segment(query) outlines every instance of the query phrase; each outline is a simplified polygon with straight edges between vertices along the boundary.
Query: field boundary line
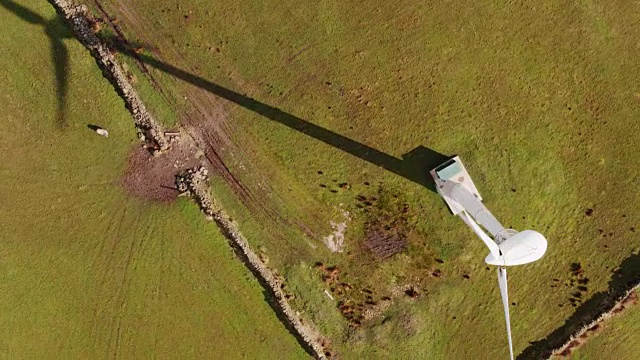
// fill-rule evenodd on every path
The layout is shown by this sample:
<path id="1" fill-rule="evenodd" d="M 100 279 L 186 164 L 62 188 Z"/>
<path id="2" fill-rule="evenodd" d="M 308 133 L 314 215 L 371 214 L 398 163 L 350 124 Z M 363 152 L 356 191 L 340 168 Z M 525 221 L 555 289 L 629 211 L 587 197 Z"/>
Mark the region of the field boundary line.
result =
<path id="1" fill-rule="evenodd" d="M 640 283 L 636 283 L 634 287 L 628 290 L 626 294 L 610 309 L 599 316 L 590 323 L 582 327 L 579 331 L 572 335 L 564 345 L 553 351 L 549 359 L 555 356 L 561 356 L 565 357 L 570 355 L 572 351 L 578 348 L 584 344 L 592 334 L 602 326 L 602 324 L 614 316 L 621 314 L 624 310 L 633 305 L 633 302 L 636 301 L 638 296 L 637 291 L 640 287 Z"/>
<path id="2" fill-rule="evenodd" d="M 596 293 L 578 307 L 573 314 L 566 318 L 564 324 L 554 330 L 543 339 L 531 342 L 529 346 L 523 350 L 517 358 L 521 360 L 536 359 L 549 359 L 554 356 L 564 356 L 569 355 L 572 349 L 578 346 L 586 340 L 590 333 L 598 329 L 604 321 L 624 310 L 628 304 L 634 302 L 637 297 L 637 292 L 640 287 L 640 253 L 633 253 L 625 259 L 621 263 L 613 272 L 607 290 Z"/>
<path id="3" fill-rule="evenodd" d="M 155 153 L 163 152 L 169 148 L 169 143 L 164 135 L 164 130 L 162 126 L 147 109 L 127 77 L 125 72 L 109 49 L 93 32 L 87 7 L 83 5 L 75 5 L 66 0 L 48 0 L 71 28 L 77 40 L 88 49 L 105 76 L 111 83 L 124 102 L 126 107 L 133 117 L 138 136 L 143 141 L 147 141 L 153 144 Z"/>
<path id="4" fill-rule="evenodd" d="M 328 342 L 320 333 L 312 322 L 303 320 L 298 312 L 294 311 L 286 299 L 286 295 L 283 290 L 285 280 L 273 272 L 251 248 L 248 242 L 226 213 L 214 201 L 209 190 L 208 170 L 201 166 L 185 171 L 182 175 L 177 177 L 176 186 L 181 193 L 189 195 L 197 204 L 208 220 L 214 221 L 231 246 L 236 254 L 268 293 L 267 299 L 281 321 L 298 340 L 306 351 L 310 353 L 318 359 L 326 359 L 332 356 L 327 347 Z"/>
<path id="5" fill-rule="evenodd" d="M 326 359 L 332 356 L 328 348 L 328 340 L 320 333 L 312 322 L 303 320 L 298 312 L 294 311 L 286 299 L 284 291 L 284 279 L 271 270 L 251 248 L 246 239 L 222 209 L 215 205 L 209 192 L 207 170 L 201 166 L 195 169 L 187 170 L 177 181 L 178 188 L 184 193 L 189 193 L 208 219 L 214 221 L 231 246 L 232 250 L 256 278 L 266 293 L 266 299 L 280 321 L 295 338 L 306 352 L 318 359 Z M 154 156 L 169 150 L 169 142 L 165 137 L 163 127 L 148 111 L 114 56 L 109 49 L 93 32 L 87 7 L 83 5 L 76 5 L 66 0 L 48 0 L 72 29 L 77 39 L 90 51 L 106 78 L 110 81 L 132 115 L 140 140 L 152 143 L 154 148 Z"/>

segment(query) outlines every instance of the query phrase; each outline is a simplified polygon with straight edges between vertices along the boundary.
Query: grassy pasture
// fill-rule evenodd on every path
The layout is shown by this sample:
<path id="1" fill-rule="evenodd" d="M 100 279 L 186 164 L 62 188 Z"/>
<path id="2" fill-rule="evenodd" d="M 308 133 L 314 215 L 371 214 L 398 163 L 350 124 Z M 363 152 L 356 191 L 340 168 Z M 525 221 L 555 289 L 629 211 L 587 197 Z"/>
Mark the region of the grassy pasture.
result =
<path id="1" fill-rule="evenodd" d="M 608 321 L 603 329 L 597 335 L 590 337 L 587 343 L 578 349 L 572 354 L 572 358 L 576 360 L 603 359 L 603 351 L 605 351 L 608 359 L 621 359 L 632 358 L 636 354 L 640 353 L 639 343 L 636 339 L 637 334 L 640 330 L 640 312 L 637 304 L 628 309 L 622 314 L 615 317 Z"/>
<path id="2" fill-rule="evenodd" d="M 225 154 L 229 167 L 258 193 L 268 183 L 265 198 L 290 224 L 303 224 L 303 230 L 271 221 L 240 206 L 222 182 L 213 185 L 217 197 L 240 223 L 252 243 L 269 255 L 270 263 L 286 275 L 297 302 L 333 340 L 334 346 L 345 358 L 500 358 L 506 356 L 506 339 L 494 269 L 486 270 L 482 260 L 487 251 L 458 220 L 450 216 L 441 200 L 411 174 L 428 171 L 413 150 L 421 146 L 446 155 L 460 154 L 490 209 L 509 227 L 539 229 L 550 241 L 549 253 L 541 262 L 509 270 L 512 319 L 516 354 L 562 325 L 591 295 L 607 290 L 612 270 L 638 249 L 638 157 L 640 87 L 640 62 L 637 58 L 640 12 L 638 2 L 615 2 L 605 6 L 589 0 L 570 4 L 550 0 L 535 4 L 505 4 L 501 2 L 377 2 L 329 1 L 302 4 L 295 1 L 264 2 L 138 1 L 134 3 L 111 0 L 102 2 L 117 17 L 128 36 L 149 44 L 149 55 L 158 57 L 156 75 L 171 75 L 231 101 L 221 100 L 233 140 L 240 145 L 238 152 Z M 371 321 L 359 330 L 350 330 L 322 289 L 321 274 L 311 266 L 317 261 L 340 266 L 342 279 L 383 296 L 402 284 L 418 282 L 423 295 L 417 300 L 399 298 L 382 319 Z M 383 263 L 374 262 L 361 246 L 366 222 L 374 211 L 359 208 L 358 196 L 379 197 L 378 187 L 409 205 L 409 250 Z M 331 254 L 319 240 L 331 232 L 330 221 L 342 221 L 343 210 L 350 211 L 345 253 Z M 577 291 L 570 270 L 572 263 L 579 263 L 588 282 L 587 291 Z M 162 79 L 179 94 L 189 87 L 173 79 Z M 407 171 L 387 172 L 389 162 Z M 436 267 L 443 272 L 439 279 L 428 276 Z"/>
<path id="3" fill-rule="evenodd" d="M 132 358 L 305 358 L 305 353 L 278 320 L 265 301 L 260 285 L 235 257 L 214 225 L 204 220 L 196 206 L 185 200 L 172 204 L 151 204 L 129 197 L 118 184 L 130 150 L 139 145 L 130 116 L 108 81 L 103 78 L 93 59 L 57 19 L 52 6 L 46 2 L 20 1 L 28 10 L 17 14 L 9 1 L 0 2 L 0 64 L 0 104 L 2 124 L 0 131 L 0 229 L 0 358 L 70 358 L 89 359 L 113 357 Z M 110 138 L 101 137 L 87 129 L 87 124 L 97 124 L 109 130 Z M 65 89 L 64 106 L 60 106 L 61 89 Z M 50 35 L 57 43 L 57 50 L 51 49 Z"/>

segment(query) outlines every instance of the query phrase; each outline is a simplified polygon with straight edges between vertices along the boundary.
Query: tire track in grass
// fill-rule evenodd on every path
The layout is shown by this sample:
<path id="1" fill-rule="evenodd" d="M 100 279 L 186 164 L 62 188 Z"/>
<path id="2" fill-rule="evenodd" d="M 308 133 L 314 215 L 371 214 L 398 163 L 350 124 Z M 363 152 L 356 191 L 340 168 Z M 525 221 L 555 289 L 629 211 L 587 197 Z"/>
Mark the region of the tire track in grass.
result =
<path id="1" fill-rule="evenodd" d="M 109 349 L 111 343 L 110 336 L 105 341 L 101 341 L 98 335 L 105 333 L 99 330 L 108 319 L 101 318 L 101 315 L 108 314 L 110 300 L 109 299 L 111 292 L 109 288 L 110 282 L 107 280 L 112 279 L 111 271 L 114 269 L 113 259 L 117 259 L 116 255 L 118 239 L 122 233 L 123 223 L 127 216 L 127 205 L 121 202 L 116 207 L 122 209 L 118 214 L 114 214 L 103 237 L 101 244 L 96 253 L 93 265 L 100 276 L 97 280 L 100 284 L 96 287 L 102 290 L 99 297 L 92 302 L 94 306 L 93 323 L 91 328 L 96 347 L 105 346 Z"/>
<path id="2" fill-rule="evenodd" d="M 122 235 L 122 229 L 125 222 L 128 218 L 126 208 L 123 212 L 123 216 L 118 224 L 118 229 L 114 234 L 114 238 L 111 250 L 108 254 L 108 258 L 106 262 L 107 268 L 105 279 L 109 278 L 110 270 L 114 271 L 114 275 L 122 276 L 122 280 L 116 282 L 115 296 L 111 302 L 114 310 L 113 322 L 114 322 L 116 326 L 110 326 L 111 329 L 115 329 L 115 338 L 112 330 L 110 334 L 108 343 L 112 353 L 114 358 L 116 358 L 119 344 L 118 341 L 118 337 L 120 332 L 122 304 L 124 300 L 123 289 L 126 282 L 127 272 L 120 269 L 120 261 L 121 257 L 116 255 L 120 247 L 123 245 L 121 241 Z M 117 306 L 118 302 L 120 306 Z"/>
<path id="3" fill-rule="evenodd" d="M 184 92 L 193 111 L 184 115 L 181 121 L 187 127 L 187 132 L 192 139 L 205 153 L 207 159 L 213 167 L 230 187 L 246 208 L 250 210 L 256 218 L 265 217 L 285 227 L 299 227 L 304 232 L 305 228 L 283 216 L 266 197 L 275 193 L 269 189 L 251 188 L 234 173 L 225 163 L 223 156 L 230 156 L 239 163 L 246 163 L 246 157 L 243 152 L 230 137 L 230 130 L 227 124 L 227 115 L 216 96 L 188 84 Z M 176 104 L 167 97 L 167 92 L 135 51 L 127 47 L 130 43 L 125 37 L 120 24 L 114 23 L 106 8 L 100 1 L 95 1 L 98 10 L 106 19 L 113 32 L 117 34 L 114 45 L 123 47 L 116 49 L 125 55 L 134 59 L 143 75 L 153 84 L 154 89 L 161 93 L 175 111 Z M 149 30 L 144 26 L 145 22 L 131 7 L 119 2 L 118 7 L 118 13 L 128 20 L 129 24 L 136 27 L 132 31 L 142 38 L 144 42 L 149 42 L 144 36 Z M 169 57 L 177 59 L 179 63 L 186 65 L 190 63 L 184 58 L 175 44 L 168 42 L 162 44 L 163 53 L 170 53 Z M 261 184 L 268 184 L 267 180 L 262 174 L 252 173 L 252 177 Z M 157 48 L 149 49 L 157 58 L 161 55 Z M 315 79 L 318 75 L 315 73 L 310 76 Z M 243 143 L 243 147 L 251 145 Z M 251 139 L 242 139 L 246 141 Z"/>
<path id="4" fill-rule="evenodd" d="M 119 299 L 116 332 L 114 357 L 117 357 L 120 352 L 121 342 L 124 334 L 121 332 L 123 320 L 126 315 L 128 295 L 129 290 L 132 289 L 132 281 L 136 274 L 139 259 L 144 258 L 144 246 L 146 239 L 151 238 L 154 232 L 154 227 L 147 227 L 143 236 L 136 236 L 131 242 L 129 248 L 128 246 L 127 254 L 122 273 L 123 274 L 122 281 L 119 288 Z M 133 228 L 139 228 L 137 225 Z"/>
<path id="5" fill-rule="evenodd" d="M 160 295 L 162 292 L 164 281 L 166 277 L 167 271 L 167 258 L 166 241 L 164 237 L 160 237 L 160 260 L 159 264 L 160 268 L 160 272 L 157 277 L 156 281 L 155 288 L 152 292 L 153 303 L 155 310 L 153 311 L 157 314 L 160 314 L 161 307 L 160 304 Z M 161 322 L 156 320 L 154 330 L 154 347 L 158 348 L 159 343 L 160 323 Z M 156 319 L 160 316 L 153 318 Z"/>

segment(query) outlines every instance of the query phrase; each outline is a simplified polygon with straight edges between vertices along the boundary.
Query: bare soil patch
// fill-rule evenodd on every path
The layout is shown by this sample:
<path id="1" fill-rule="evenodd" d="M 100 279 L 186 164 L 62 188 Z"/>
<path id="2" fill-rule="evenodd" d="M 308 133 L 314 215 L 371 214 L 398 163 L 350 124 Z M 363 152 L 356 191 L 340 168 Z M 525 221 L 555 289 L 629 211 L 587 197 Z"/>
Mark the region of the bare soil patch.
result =
<path id="1" fill-rule="evenodd" d="M 184 135 L 171 142 L 171 150 L 159 156 L 153 156 L 146 146 L 137 146 L 129 156 L 127 170 L 121 181 L 123 188 L 131 195 L 145 200 L 157 202 L 167 202 L 175 200 L 179 194 L 175 187 L 175 176 L 187 169 L 199 165 L 200 161 L 196 156 L 197 152 L 194 146 Z"/>

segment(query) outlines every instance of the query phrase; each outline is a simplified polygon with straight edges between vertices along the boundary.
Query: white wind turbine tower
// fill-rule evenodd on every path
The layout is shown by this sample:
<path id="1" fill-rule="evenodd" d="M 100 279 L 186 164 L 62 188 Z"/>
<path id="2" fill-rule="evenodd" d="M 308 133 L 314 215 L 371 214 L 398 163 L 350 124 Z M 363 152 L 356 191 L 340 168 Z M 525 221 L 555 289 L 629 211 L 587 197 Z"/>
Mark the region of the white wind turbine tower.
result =
<path id="1" fill-rule="evenodd" d="M 538 260 L 545 254 L 547 247 L 547 241 L 543 235 L 533 230 L 526 230 L 519 232 L 512 229 L 506 229 L 483 204 L 481 197 L 460 159 L 456 156 L 435 168 L 430 172 L 435 182 L 437 191 L 443 198 L 454 215 L 458 215 L 480 238 L 489 249 L 490 253 L 485 259 L 486 264 L 498 266 L 498 279 L 505 315 L 510 355 L 511 360 L 514 359 L 510 323 L 506 266 L 520 265 Z M 482 228 L 489 232 L 493 237 L 488 236 Z"/>

